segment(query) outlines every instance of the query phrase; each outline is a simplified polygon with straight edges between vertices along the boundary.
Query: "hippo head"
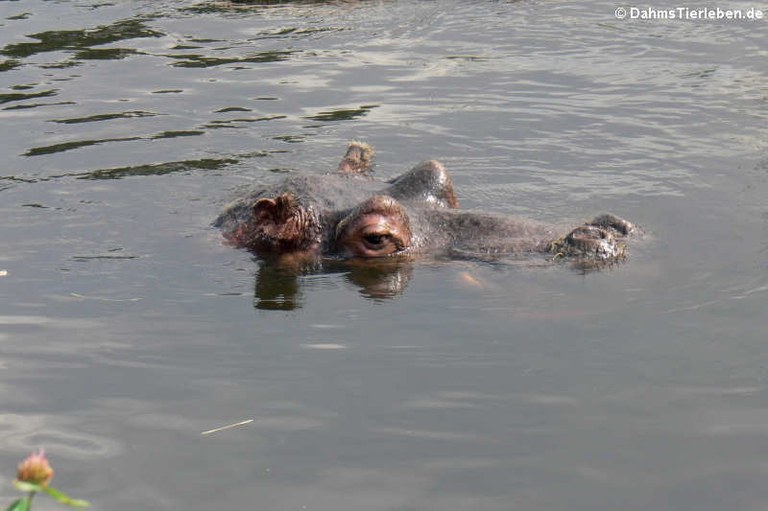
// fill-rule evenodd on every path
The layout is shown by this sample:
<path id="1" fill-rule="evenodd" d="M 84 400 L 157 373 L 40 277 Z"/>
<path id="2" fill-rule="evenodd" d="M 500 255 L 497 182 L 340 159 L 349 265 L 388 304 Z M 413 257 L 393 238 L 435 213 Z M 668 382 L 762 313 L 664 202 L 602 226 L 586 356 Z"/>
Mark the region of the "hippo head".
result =
<path id="1" fill-rule="evenodd" d="M 263 256 L 297 253 L 309 255 L 339 256 L 345 258 L 375 258 L 407 254 L 413 239 L 409 217 L 404 206 L 388 195 L 374 195 L 352 208 L 342 212 L 326 211 L 317 212 L 314 208 L 305 205 L 291 193 L 284 193 L 273 197 L 260 198 L 252 205 L 249 221 L 240 224 L 225 235 L 232 244 L 246 247 Z"/>
<path id="2" fill-rule="evenodd" d="M 261 257 L 312 265 L 340 259 L 399 259 L 392 256 L 412 256 L 423 254 L 487 258 L 502 254 L 551 253 L 555 259 L 565 257 L 593 260 L 602 263 L 625 259 L 623 239 L 634 231 L 633 224 L 613 215 L 602 215 L 568 233 L 554 225 L 506 216 L 460 210 L 450 175 L 437 160 L 426 160 L 390 181 L 377 181 L 371 176 L 373 149 L 365 143 L 352 142 L 335 172 L 323 175 L 293 175 L 265 189 L 254 190 L 227 207 L 214 223 L 232 245 L 251 250 Z"/>

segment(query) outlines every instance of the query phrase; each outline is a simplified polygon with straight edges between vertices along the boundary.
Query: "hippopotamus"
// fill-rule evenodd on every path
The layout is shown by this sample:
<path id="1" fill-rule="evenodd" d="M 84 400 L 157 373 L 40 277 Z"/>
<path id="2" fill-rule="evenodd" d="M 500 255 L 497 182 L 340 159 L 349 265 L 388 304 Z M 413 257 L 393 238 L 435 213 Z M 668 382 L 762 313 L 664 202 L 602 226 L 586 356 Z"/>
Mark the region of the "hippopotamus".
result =
<path id="1" fill-rule="evenodd" d="M 250 192 L 227 206 L 214 223 L 232 246 L 248 249 L 262 258 L 281 256 L 313 260 L 319 259 L 354 260 L 410 259 L 421 256 L 473 257 L 482 258 L 545 253 L 552 260 L 566 258 L 591 266 L 614 263 L 626 257 L 625 238 L 635 230 L 633 223 L 611 214 L 603 214 L 582 225 L 570 229 L 532 220 L 487 213 L 461 210 L 449 174 L 443 165 L 435 160 L 424 161 L 398 177 L 387 181 L 373 180 L 372 171 L 373 148 L 366 143 L 352 142 L 335 171 L 322 175 L 301 175 L 290 177 L 271 187 Z"/>

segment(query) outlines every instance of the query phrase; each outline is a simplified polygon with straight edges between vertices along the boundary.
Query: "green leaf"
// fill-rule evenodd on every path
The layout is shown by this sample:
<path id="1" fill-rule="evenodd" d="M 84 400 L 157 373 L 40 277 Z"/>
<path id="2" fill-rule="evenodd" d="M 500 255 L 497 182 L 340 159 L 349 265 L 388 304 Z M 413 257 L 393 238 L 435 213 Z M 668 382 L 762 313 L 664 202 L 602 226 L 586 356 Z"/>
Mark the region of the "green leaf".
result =
<path id="1" fill-rule="evenodd" d="M 19 499 L 14 502 L 8 507 L 6 511 L 27 511 L 31 508 L 28 496 L 23 498 Z"/>
<path id="2" fill-rule="evenodd" d="M 19 491 L 26 492 L 38 492 L 43 491 L 43 488 L 39 485 L 33 483 L 17 480 L 13 480 L 13 484 Z"/>
<path id="3" fill-rule="evenodd" d="M 86 507 L 91 506 L 89 502 L 82 500 L 74 499 L 68 496 L 62 492 L 54 488 L 50 487 L 44 487 L 41 491 L 47 494 L 54 499 L 63 504 L 73 507 Z"/>

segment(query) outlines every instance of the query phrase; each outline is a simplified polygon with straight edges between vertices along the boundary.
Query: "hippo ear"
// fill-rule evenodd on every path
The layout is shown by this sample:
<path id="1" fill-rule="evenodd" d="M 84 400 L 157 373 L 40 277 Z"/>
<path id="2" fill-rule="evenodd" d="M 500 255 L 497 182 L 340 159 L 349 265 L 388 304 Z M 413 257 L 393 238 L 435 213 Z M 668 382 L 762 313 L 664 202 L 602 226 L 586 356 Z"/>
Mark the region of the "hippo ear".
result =
<path id="1" fill-rule="evenodd" d="M 277 204 L 275 200 L 271 198 L 261 198 L 254 204 L 253 209 L 255 214 L 264 213 L 268 213 L 272 212 L 276 208 Z"/>
<path id="2" fill-rule="evenodd" d="M 372 146 L 364 142 L 354 141 L 349 144 L 345 155 L 337 168 L 337 172 L 345 174 L 356 174 L 365 175 L 369 174 L 372 169 L 372 165 L 374 150 Z"/>
<path id="3" fill-rule="evenodd" d="M 292 193 L 285 193 L 275 197 L 258 199 L 253 206 L 253 217 L 252 228 L 254 233 L 252 245 L 260 250 L 280 253 L 304 249 L 315 243 L 317 236 L 317 220 L 311 211 L 301 205 Z"/>
<path id="4" fill-rule="evenodd" d="M 253 207 L 254 216 L 261 222 L 281 223 L 284 222 L 293 215 L 297 208 L 297 204 L 293 195 L 285 193 L 273 198 L 263 198 L 258 200 Z"/>

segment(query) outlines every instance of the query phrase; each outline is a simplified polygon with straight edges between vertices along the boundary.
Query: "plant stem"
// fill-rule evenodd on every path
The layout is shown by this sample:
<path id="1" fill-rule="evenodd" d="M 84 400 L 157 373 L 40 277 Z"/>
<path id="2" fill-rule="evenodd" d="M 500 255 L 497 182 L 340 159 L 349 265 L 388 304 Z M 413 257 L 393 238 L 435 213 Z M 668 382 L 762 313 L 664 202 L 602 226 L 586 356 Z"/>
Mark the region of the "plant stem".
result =
<path id="1" fill-rule="evenodd" d="M 33 498 L 34 498 L 36 492 L 34 491 L 30 491 L 28 497 L 27 501 L 28 499 L 27 511 L 31 511 L 32 507 Z"/>

